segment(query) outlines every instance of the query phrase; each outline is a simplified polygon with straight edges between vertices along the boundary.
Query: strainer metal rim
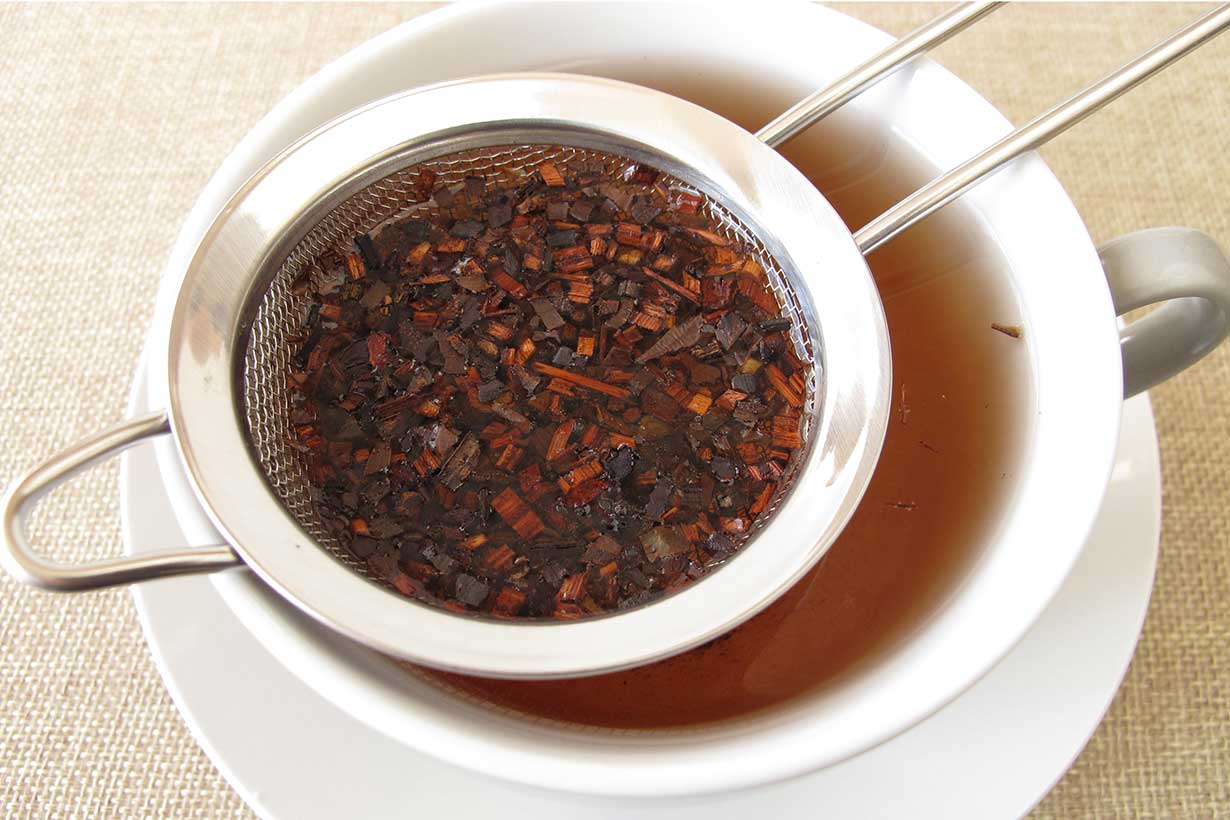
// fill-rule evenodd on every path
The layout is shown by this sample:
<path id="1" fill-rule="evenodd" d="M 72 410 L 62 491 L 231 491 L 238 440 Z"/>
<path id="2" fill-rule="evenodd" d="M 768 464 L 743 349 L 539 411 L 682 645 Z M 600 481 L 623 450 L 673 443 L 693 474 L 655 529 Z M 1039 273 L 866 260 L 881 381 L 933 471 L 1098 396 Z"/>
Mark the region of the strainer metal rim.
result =
<path id="1" fill-rule="evenodd" d="M 845 525 L 866 488 L 884 439 L 890 401 L 891 369 L 886 321 L 870 273 L 846 226 L 821 194 L 786 160 L 738 126 L 701 107 L 660 92 L 612 80 L 557 74 L 520 74 L 483 77 L 422 88 L 373 103 L 322 126 L 273 160 L 234 196 L 209 230 L 187 271 L 167 330 L 165 370 L 154 371 L 171 418 L 173 436 L 195 492 L 210 518 L 248 565 L 278 592 L 318 621 L 382 652 L 437 668 L 501 677 L 566 677 L 617 670 L 665 657 L 715 638 L 768 606 L 819 560 Z M 259 283 L 253 277 L 297 238 L 289 233 L 341 192 L 365 184 L 481 129 L 492 134 L 499 129 L 551 130 L 600 143 L 647 146 L 668 165 L 690 170 L 752 225 L 770 226 L 774 255 L 785 254 L 797 270 L 824 340 L 825 394 L 814 421 L 813 442 L 791 493 L 733 566 L 652 605 L 606 618 L 566 623 L 501 623 L 465 618 L 406 601 L 360 577 L 314 544 L 272 491 L 250 449 L 237 379 L 247 343 L 242 318 Z"/>

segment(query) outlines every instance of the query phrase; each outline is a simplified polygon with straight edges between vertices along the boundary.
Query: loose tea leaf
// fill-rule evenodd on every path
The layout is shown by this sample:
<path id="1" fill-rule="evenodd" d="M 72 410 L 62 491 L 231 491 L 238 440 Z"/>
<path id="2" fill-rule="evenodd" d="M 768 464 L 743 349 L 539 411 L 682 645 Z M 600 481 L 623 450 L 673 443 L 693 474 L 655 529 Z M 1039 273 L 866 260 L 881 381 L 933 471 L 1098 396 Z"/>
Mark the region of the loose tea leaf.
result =
<path id="1" fill-rule="evenodd" d="M 478 461 L 480 446 L 474 435 L 470 432 L 449 458 L 439 475 L 439 483 L 453 491 L 457 491 L 473 471 Z"/>
<path id="2" fill-rule="evenodd" d="M 704 320 L 702 316 L 695 316 L 681 325 L 677 325 L 669 330 L 636 359 L 637 363 L 643 363 L 652 359 L 695 345 L 699 339 L 704 325 Z"/>
<path id="3" fill-rule="evenodd" d="M 660 526 L 650 529 L 641 535 L 640 539 L 646 558 L 651 561 L 655 561 L 684 553 L 690 550 L 691 544 L 678 527 L 666 526 Z"/>
<path id="4" fill-rule="evenodd" d="M 1012 338 L 1019 339 L 1023 337 L 1023 328 L 1018 325 L 1009 325 L 993 322 L 991 328 Z"/>
<path id="5" fill-rule="evenodd" d="M 325 252 L 295 287 L 309 302 L 297 348 L 288 359 L 293 444 L 303 456 L 313 504 L 332 534 L 379 579 L 406 596 L 454 610 L 505 618 L 577 619 L 646 603 L 696 580 L 734 556 L 771 505 L 803 443 L 811 374 L 790 340 L 791 328 L 750 249 L 725 234 L 698 193 L 665 187 L 657 170 L 639 165 L 618 176 L 580 161 L 542 163 L 519 178 L 469 178 L 446 186 L 424 173 L 414 189 L 420 205 L 407 218 L 357 239 L 350 250 Z"/>

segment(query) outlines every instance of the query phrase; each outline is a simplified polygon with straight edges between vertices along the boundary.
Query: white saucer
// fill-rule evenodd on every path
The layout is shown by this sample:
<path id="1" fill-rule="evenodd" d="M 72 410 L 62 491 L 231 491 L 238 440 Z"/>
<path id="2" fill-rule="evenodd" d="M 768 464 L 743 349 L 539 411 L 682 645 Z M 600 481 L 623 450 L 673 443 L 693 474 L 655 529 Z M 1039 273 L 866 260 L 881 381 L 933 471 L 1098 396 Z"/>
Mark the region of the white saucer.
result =
<path id="1" fill-rule="evenodd" d="M 1056 599 L 1018 647 L 968 692 L 920 725 L 889 742 L 842 764 L 784 783 L 732 794 L 635 804 L 637 818 L 726 820 L 760 814 L 783 818 L 903 818 L 1006 818 L 1024 815 L 1063 774 L 1095 730 L 1127 670 L 1146 612 L 1156 562 L 1161 513 L 1160 470 L 1151 407 L 1144 395 L 1125 403 L 1121 438 L 1109 490 L 1085 551 Z M 545 813 L 615 819 L 628 817 L 629 803 L 520 787 L 447 765 L 408 749 L 370 729 L 320 697 L 274 659 L 231 612 L 206 576 L 152 582 L 132 588 L 143 629 L 160 673 L 193 734 L 239 795 L 262 817 L 310 820 L 314 818 L 436 816 L 460 820 Z M 185 545 L 150 448 L 125 453 L 120 476 L 124 542 L 129 553 Z M 144 375 L 134 385 L 129 414 L 147 410 Z"/>

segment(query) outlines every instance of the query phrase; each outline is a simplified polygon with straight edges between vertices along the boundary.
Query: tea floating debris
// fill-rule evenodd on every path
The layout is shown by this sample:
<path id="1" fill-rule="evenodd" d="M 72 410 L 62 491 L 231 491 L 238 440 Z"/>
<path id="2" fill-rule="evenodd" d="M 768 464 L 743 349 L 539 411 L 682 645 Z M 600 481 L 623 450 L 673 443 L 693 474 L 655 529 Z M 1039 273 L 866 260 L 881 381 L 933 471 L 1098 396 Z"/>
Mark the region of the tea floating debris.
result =
<path id="1" fill-rule="evenodd" d="M 1019 339 L 1023 337 L 1023 328 L 1018 325 L 1007 325 L 993 322 L 990 326 L 994 330 L 1015 339 Z"/>
<path id="2" fill-rule="evenodd" d="M 310 305 L 289 368 L 294 439 L 306 466 L 313 501 L 330 531 L 375 576 L 403 595 L 460 613 L 573 620 L 646 603 L 702 577 L 735 555 L 768 510 L 804 440 L 803 419 L 811 375 L 790 341 L 791 330 L 749 249 L 719 231 L 700 194 L 666 186 L 657 170 L 640 165 L 614 175 L 598 163 L 542 163 L 521 178 L 467 179 L 448 187 L 420 177 L 419 206 L 408 218 L 356 239 L 350 253 L 327 252 L 317 259 L 303 286 Z"/>

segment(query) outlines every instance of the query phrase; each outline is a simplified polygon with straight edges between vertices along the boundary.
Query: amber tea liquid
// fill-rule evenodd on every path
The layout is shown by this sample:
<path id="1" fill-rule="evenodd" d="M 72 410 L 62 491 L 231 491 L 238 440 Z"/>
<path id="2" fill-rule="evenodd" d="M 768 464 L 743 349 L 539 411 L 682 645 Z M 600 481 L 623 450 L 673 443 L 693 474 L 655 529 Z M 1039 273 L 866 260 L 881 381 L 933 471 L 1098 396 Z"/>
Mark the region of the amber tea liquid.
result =
<path id="1" fill-rule="evenodd" d="M 868 259 L 884 302 L 892 344 L 894 383 L 891 418 L 883 452 L 868 491 L 851 522 L 817 568 L 762 614 L 720 639 L 686 654 L 633 670 L 577 680 L 518 682 L 433 673 L 445 683 L 499 707 L 569 722 L 614 728 L 645 728 L 703 723 L 747 715 L 817 691 L 873 661 L 941 605 L 995 533 L 992 528 L 1013 496 L 1017 463 L 1028 439 L 1031 398 L 1026 340 L 1017 340 L 990 329 L 990 323 L 1020 324 L 1016 303 L 1001 273 L 1003 261 L 967 239 L 970 214 L 959 202 L 898 237 Z M 907 157 L 864 145 L 861 155 L 839 147 L 856 143 L 841 132 L 853 123 L 836 118 L 792 145 L 785 154 L 818 185 L 853 229 L 860 226 L 927 178 Z M 755 126 L 777 110 L 722 113 Z M 721 109 L 694 89 L 668 89 Z"/>

